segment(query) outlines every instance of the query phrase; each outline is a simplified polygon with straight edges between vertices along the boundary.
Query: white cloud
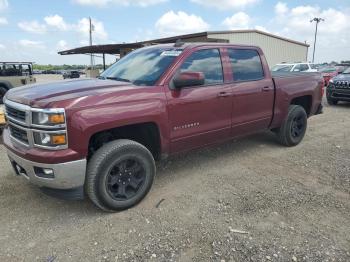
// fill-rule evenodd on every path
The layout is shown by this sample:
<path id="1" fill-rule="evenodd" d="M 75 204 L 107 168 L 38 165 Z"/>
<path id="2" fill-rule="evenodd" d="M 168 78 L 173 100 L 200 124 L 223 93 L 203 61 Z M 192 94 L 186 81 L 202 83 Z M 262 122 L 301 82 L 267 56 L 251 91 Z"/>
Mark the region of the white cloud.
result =
<path id="1" fill-rule="evenodd" d="M 265 32 L 270 33 L 264 26 L 255 26 L 255 29 L 261 31 Z"/>
<path id="2" fill-rule="evenodd" d="M 5 25 L 9 24 L 8 23 L 8 20 L 6 18 L 2 17 L 0 17 L 0 26 Z"/>
<path id="3" fill-rule="evenodd" d="M 75 23 L 70 24 L 66 22 L 62 17 L 56 14 L 57 15 L 48 16 L 44 17 L 45 23 L 40 23 L 37 21 L 24 21 L 18 23 L 18 27 L 27 32 L 41 34 L 43 34 L 51 30 L 62 31 L 77 32 L 82 38 L 87 38 L 89 34 L 89 18 L 83 18 L 79 20 Z M 106 40 L 108 39 L 108 35 L 105 30 L 103 22 L 92 18 L 92 23 L 94 27 L 93 34 L 93 39 L 95 43 L 95 41 Z"/>
<path id="4" fill-rule="evenodd" d="M 287 13 L 288 12 L 288 8 L 286 3 L 280 2 L 278 2 L 275 6 L 275 13 L 278 15 L 283 15 Z"/>
<path id="5" fill-rule="evenodd" d="M 169 1 L 167 0 L 73 0 L 78 4 L 88 6 L 105 7 L 111 4 L 119 5 L 124 6 L 136 6 L 145 7 L 158 4 Z"/>
<path id="6" fill-rule="evenodd" d="M 163 15 L 159 18 L 155 25 L 156 30 L 162 35 L 174 35 L 191 33 L 196 32 L 204 31 L 208 30 L 210 26 L 200 17 L 193 14 L 188 14 L 182 11 L 176 13 L 173 11 L 169 11 Z"/>
<path id="7" fill-rule="evenodd" d="M 45 20 L 46 24 L 50 26 L 58 29 L 62 31 L 65 31 L 69 29 L 69 25 L 64 21 L 63 17 L 60 16 L 56 14 L 57 15 L 47 16 L 43 19 Z"/>
<path id="8" fill-rule="evenodd" d="M 0 45 L 0 49 L 4 50 L 5 49 L 6 49 L 5 45 L 1 44 Z"/>
<path id="9" fill-rule="evenodd" d="M 241 9 L 246 7 L 250 5 L 256 4 L 259 0 L 190 0 L 191 2 L 202 5 L 208 7 L 212 7 L 216 8 L 220 10 L 235 9 Z"/>
<path id="10" fill-rule="evenodd" d="M 70 47 L 69 47 L 67 42 L 65 40 L 62 40 L 58 41 L 56 48 L 59 52 L 60 51 L 70 49 Z"/>
<path id="11" fill-rule="evenodd" d="M 0 0 L 0 12 L 5 10 L 8 9 L 9 5 L 8 0 Z"/>
<path id="12" fill-rule="evenodd" d="M 100 40 L 104 40 L 108 39 L 108 35 L 104 28 L 104 24 L 100 21 L 93 19 L 92 18 L 92 23 L 94 27 L 93 36 L 94 39 Z M 87 18 L 83 18 L 78 21 L 77 25 L 74 26 L 77 32 L 78 32 L 84 37 L 88 37 L 89 33 L 89 19 Z"/>
<path id="13" fill-rule="evenodd" d="M 310 20 L 315 17 L 320 17 L 325 19 L 325 21 L 320 23 L 318 27 L 317 45 L 315 58 L 316 62 L 319 62 L 335 60 L 345 60 L 350 58 L 350 34 L 345 33 L 350 31 L 350 16 L 348 10 L 337 10 L 332 8 L 322 9 L 318 6 L 306 5 L 297 6 L 290 8 L 284 3 L 280 2 L 276 4 L 275 9 L 276 16 L 273 22 L 275 27 L 280 29 L 279 34 L 302 42 L 306 41 L 312 46 L 309 50 L 309 57 L 312 52 L 312 47 L 315 28 L 315 23 L 310 23 Z"/>
<path id="14" fill-rule="evenodd" d="M 42 34 L 46 32 L 46 25 L 42 24 L 41 24 L 37 21 L 22 21 L 24 22 L 19 22 L 18 25 L 19 28 L 27 32 L 39 34 Z"/>
<path id="15" fill-rule="evenodd" d="M 37 48 L 45 48 L 45 46 L 43 42 L 39 41 L 35 41 L 24 39 L 18 41 L 19 45 L 23 46 L 21 47 Z"/>
<path id="16" fill-rule="evenodd" d="M 244 12 L 239 12 L 230 17 L 227 17 L 222 23 L 223 25 L 229 29 L 248 29 L 251 24 L 252 20 L 249 15 Z"/>

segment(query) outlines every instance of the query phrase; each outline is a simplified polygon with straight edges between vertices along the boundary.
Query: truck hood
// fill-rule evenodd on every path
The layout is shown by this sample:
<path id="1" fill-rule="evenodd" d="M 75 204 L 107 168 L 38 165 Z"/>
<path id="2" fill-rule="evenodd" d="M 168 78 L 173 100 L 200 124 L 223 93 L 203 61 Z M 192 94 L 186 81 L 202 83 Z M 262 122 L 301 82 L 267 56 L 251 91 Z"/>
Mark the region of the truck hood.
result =
<path id="1" fill-rule="evenodd" d="M 23 87 L 14 88 L 7 92 L 6 99 L 16 102 L 34 107 L 40 107 L 47 106 L 52 103 L 63 101 L 73 100 L 79 98 L 92 96 L 102 94 L 114 93 L 116 92 L 139 88 L 138 86 L 135 86 L 130 83 L 122 82 L 111 80 L 89 79 L 78 79 L 80 80 L 61 81 L 39 84 L 28 85 Z"/>
<path id="2" fill-rule="evenodd" d="M 338 81 L 350 81 L 350 74 L 340 74 L 336 76 L 333 78 L 334 83 L 335 82 Z"/>

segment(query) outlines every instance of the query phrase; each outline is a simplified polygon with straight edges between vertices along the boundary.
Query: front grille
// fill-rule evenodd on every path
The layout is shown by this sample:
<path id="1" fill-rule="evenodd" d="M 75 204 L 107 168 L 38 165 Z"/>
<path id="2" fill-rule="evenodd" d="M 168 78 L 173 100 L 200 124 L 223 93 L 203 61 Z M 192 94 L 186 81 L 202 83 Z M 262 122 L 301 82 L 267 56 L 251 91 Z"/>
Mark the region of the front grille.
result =
<path id="1" fill-rule="evenodd" d="M 12 138 L 13 137 L 22 142 L 26 144 L 29 144 L 28 136 L 27 131 L 24 130 L 16 127 L 10 124 L 9 127 Z"/>
<path id="2" fill-rule="evenodd" d="M 6 112 L 9 117 L 19 121 L 21 122 L 25 122 L 26 120 L 26 114 L 25 112 L 18 109 L 16 109 L 7 105 L 5 107 Z"/>
<path id="3" fill-rule="evenodd" d="M 335 87 L 338 88 L 350 89 L 350 81 L 336 81 L 335 83 Z"/>

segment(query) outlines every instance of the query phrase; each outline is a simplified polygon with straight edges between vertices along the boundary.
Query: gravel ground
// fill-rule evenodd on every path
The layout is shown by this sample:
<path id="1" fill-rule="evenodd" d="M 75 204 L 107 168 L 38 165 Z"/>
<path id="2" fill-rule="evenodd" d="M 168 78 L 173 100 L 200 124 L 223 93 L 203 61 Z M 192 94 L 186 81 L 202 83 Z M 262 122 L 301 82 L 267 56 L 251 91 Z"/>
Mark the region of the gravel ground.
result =
<path id="1" fill-rule="evenodd" d="M 158 174 L 151 192 L 138 206 L 123 212 L 111 214 L 102 213 L 88 201 L 65 201 L 48 197 L 22 179 L 14 176 L 6 156 L 4 146 L 0 146 L 0 261 L 207 261 L 350 261 L 350 104 L 342 104 L 335 107 L 326 107 L 324 114 L 310 119 L 307 134 L 302 144 L 293 148 L 286 148 L 277 144 L 272 133 L 262 133 L 216 147 L 193 152 L 173 158 L 158 164 Z"/>

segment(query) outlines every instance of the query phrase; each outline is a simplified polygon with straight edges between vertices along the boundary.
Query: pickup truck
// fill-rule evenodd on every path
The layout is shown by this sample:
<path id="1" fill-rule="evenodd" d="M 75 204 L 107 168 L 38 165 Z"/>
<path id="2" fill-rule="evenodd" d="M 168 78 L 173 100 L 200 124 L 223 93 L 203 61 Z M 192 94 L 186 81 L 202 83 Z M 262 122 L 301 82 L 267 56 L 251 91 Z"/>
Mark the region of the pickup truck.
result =
<path id="1" fill-rule="evenodd" d="M 155 161 L 183 152 L 229 140 L 233 138 L 265 130 L 273 130 L 282 145 L 294 146 L 300 143 L 306 132 L 308 117 L 322 113 L 323 79 L 319 73 L 291 73 L 272 76 L 262 50 L 257 47 L 226 44 L 200 43 L 177 43 L 150 46 L 135 50 L 104 71 L 98 79 L 82 79 L 33 85 L 10 90 L 5 96 L 5 107 L 7 122 L 3 135 L 3 141 L 15 173 L 40 187 L 47 193 L 62 197 L 77 198 L 88 196 L 96 206 L 106 211 L 115 211 L 129 208 L 140 202 L 150 190 L 156 173 Z"/>

